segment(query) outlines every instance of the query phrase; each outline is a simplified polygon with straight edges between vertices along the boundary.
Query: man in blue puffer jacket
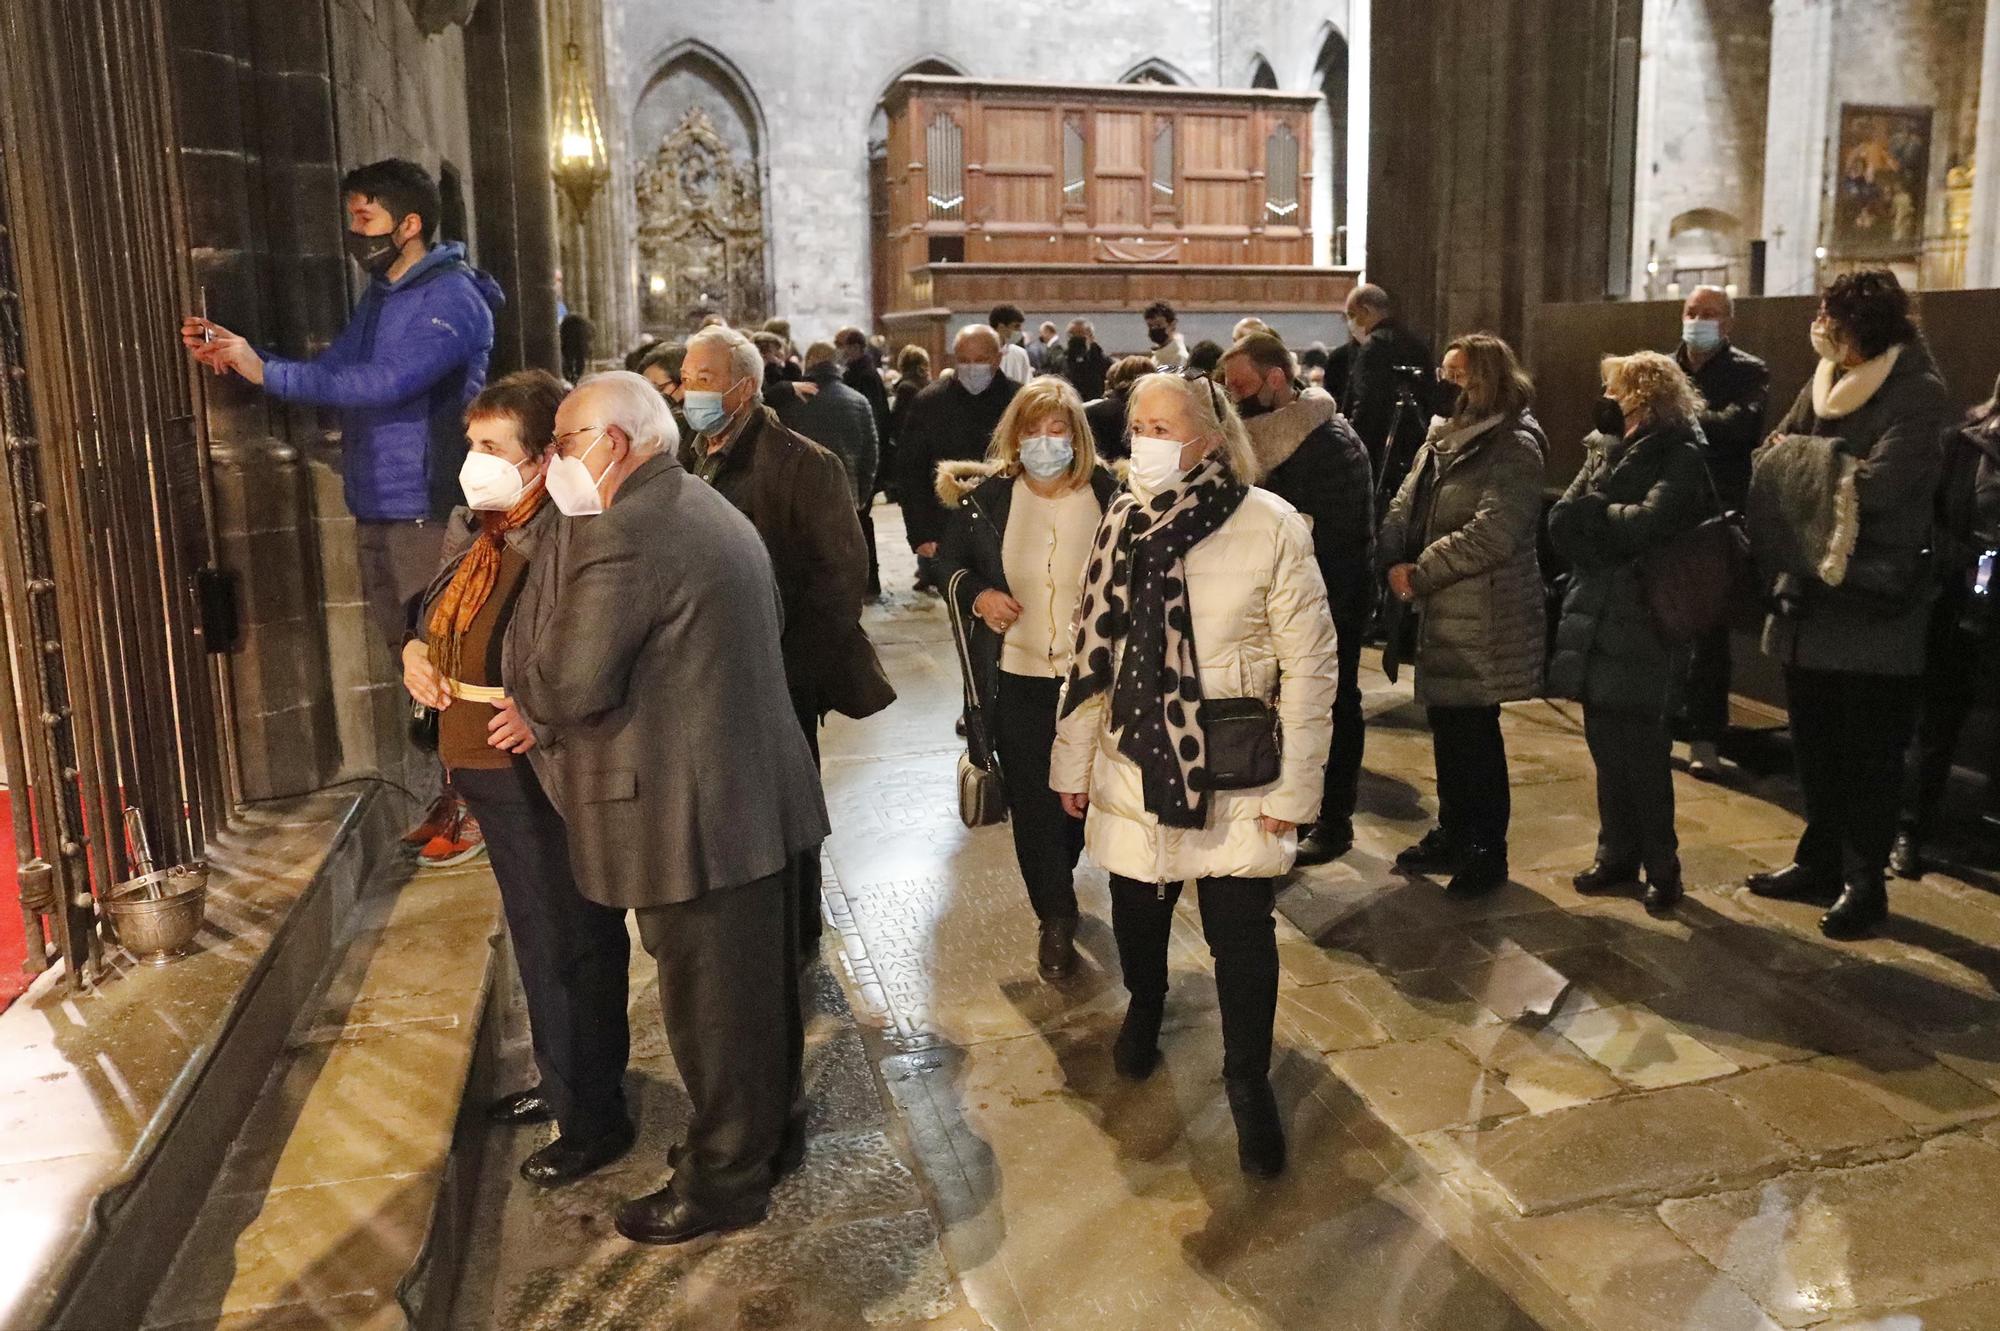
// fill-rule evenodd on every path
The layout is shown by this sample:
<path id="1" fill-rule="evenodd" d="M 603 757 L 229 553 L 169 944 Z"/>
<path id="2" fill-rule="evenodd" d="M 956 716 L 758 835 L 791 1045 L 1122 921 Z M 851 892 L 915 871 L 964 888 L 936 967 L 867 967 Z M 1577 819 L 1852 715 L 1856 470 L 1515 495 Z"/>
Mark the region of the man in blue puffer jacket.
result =
<path id="1" fill-rule="evenodd" d="M 459 501 L 458 471 L 466 452 L 463 411 L 484 385 L 494 336 L 494 312 L 505 300 L 493 278 L 468 265 L 462 244 L 432 245 L 442 208 L 438 187 L 423 166 L 391 158 L 355 169 L 340 182 L 347 220 L 345 250 L 372 278 L 345 328 L 321 354 L 309 360 L 289 360 L 258 351 L 247 340 L 201 317 L 184 320 L 183 340 L 199 361 L 218 372 L 233 371 L 280 400 L 339 409 L 346 501 L 357 522 L 357 552 L 363 592 L 371 620 L 397 654 L 408 629 L 409 607 L 438 570 L 444 518 Z M 422 827 L 428 859 L 468 858 L 480 845 L 476 828 L 442 800 Z M 440 835 L 451 845 L 440 858 L 429 849 Z"/>

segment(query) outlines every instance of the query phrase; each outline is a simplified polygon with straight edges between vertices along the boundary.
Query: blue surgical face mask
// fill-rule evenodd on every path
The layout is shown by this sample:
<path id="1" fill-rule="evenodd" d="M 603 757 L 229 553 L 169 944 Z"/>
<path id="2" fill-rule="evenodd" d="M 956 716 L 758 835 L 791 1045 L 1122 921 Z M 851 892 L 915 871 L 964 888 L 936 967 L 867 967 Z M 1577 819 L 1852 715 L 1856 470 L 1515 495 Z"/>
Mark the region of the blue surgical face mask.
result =
<path id="1" fill-rule="evenodd" d="M 958 375 L 968 392 L 976 395 L 984 392 L 993 382 L 996 372 L 996 366 L 982 363 L 966 363 L 958 366 Z"/>
<path id="2" fill-rule="evenodd" d="M 682 404 L 683 412 L 691 426 L 700 434 L 712 436 L 726 424 L 731 414 L 724 404 L 725 392 L 698 390 L 686 390 Z"/>
<path id="3" fill-rule="evenodd" d="M 1719 319 L 1683 319 L 1683 342 L 1692 351 L 1705 354 L 1716 349 L 1722 343 L 1722 334 Z"/>
<path id="4" fill-rule="evenodd" d="M 1075 456 L 1073 442 L 1069 437 L 1049 435 L 1023 437 L 1020 444 L 1020 461 L 1025 470 L 1036 479 L 1046 481 L 1063 474 L 1071 465 Z"/>

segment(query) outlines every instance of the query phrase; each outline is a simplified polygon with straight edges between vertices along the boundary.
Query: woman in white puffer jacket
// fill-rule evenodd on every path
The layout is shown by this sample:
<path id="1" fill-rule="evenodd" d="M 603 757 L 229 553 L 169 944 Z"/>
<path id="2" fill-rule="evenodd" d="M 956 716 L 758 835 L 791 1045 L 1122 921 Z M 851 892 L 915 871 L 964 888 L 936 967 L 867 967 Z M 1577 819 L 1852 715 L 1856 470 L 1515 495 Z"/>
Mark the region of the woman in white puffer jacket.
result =
<path id="1" fill-rule="evenodd" d="M 1174 905 L 1186 880 L 1196 879 L 1204 931 L 1214 958 L 1224 1037 L 1224 1073 L 1245 1171 L 1268 1176 L 1283 1169 L 1284 1139 L 1268 1075 L 1278 976 L 1273 917 L 1276 880 L 1293 866 L 1299 825 L 1313 823 L 1321 799 L 1336 682 L 1335 633 L 1306 522 L 1287 502 L 1255 486 L 1255 458 L 1235 409 L 1211 381 L 1156 373 L 1137 382 L 1129 396 L 1133 452 L 1129 490 L 1108 509 L 1086 572 L 1075 657 L 1062 705 L 1049 781 L 1074 816 L 1085 817 L 1087 850 L 1111 874 L 1113 924 L 1130 1003 L 1113 1055 L 1120 1074 L 1143 1079 L 1154 1067 L 1167 982 L 1166 955 Z M 1275 779 L 1248 789 L 1210 789 L 1209 738 L 1198 705 L 1245 697 L 1274 704 L 1282 741 Z"/>

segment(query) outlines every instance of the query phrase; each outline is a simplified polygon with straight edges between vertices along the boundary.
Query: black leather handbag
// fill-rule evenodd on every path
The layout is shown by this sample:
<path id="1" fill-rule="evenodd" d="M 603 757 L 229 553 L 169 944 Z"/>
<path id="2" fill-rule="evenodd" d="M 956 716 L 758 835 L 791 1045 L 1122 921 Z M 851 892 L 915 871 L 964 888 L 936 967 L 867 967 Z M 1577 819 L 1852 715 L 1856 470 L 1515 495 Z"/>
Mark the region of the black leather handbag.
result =
<path id="1" fill-rule="evenodd" d="M 1270 703 L 1250 696 L 1204 700 L 1197 711 L 1205 739 L 1209 790 L 1253 789 L 1274 783 L 1281 773 L 1282 732 L 1276 709 Z"/>
<path id="2" fill-rule="evenodd" d="M 978 691 L 970 648 L 969 627 L 965 621 L 958 594 L 961 581 L 970 574 L 962 568 L 950 578 L 944 597 L 961 668 L 967 750 L 958 757 L 957 784 L 960 818 L 968 829 L 998 824 L 1007 820 L 1004 783 L 997 755 L 992 748 Z"/>

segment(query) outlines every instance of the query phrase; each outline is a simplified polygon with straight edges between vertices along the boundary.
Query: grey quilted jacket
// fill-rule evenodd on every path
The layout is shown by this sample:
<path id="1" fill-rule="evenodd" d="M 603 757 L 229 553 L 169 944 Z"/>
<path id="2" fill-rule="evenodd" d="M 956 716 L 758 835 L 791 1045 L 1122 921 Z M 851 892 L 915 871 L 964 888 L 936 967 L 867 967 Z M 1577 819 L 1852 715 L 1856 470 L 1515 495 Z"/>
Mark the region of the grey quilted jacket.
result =
<path id="1" fill-rule="evenodd" d="M 1418 626 L 1415 698 L 1423 706 L 1484 706 L 1539 696 L 1546 652 L 1546 607 L 1536 545 L 1543 495 L 1546 438 L 1531 414 L 1498 421 L 1471 439 L 1456 442 L 1444 427 L 1433 431 L 1390 507 L 1379 538 L 1377 559 L 1383 568 L 1413 561 Z"/>

